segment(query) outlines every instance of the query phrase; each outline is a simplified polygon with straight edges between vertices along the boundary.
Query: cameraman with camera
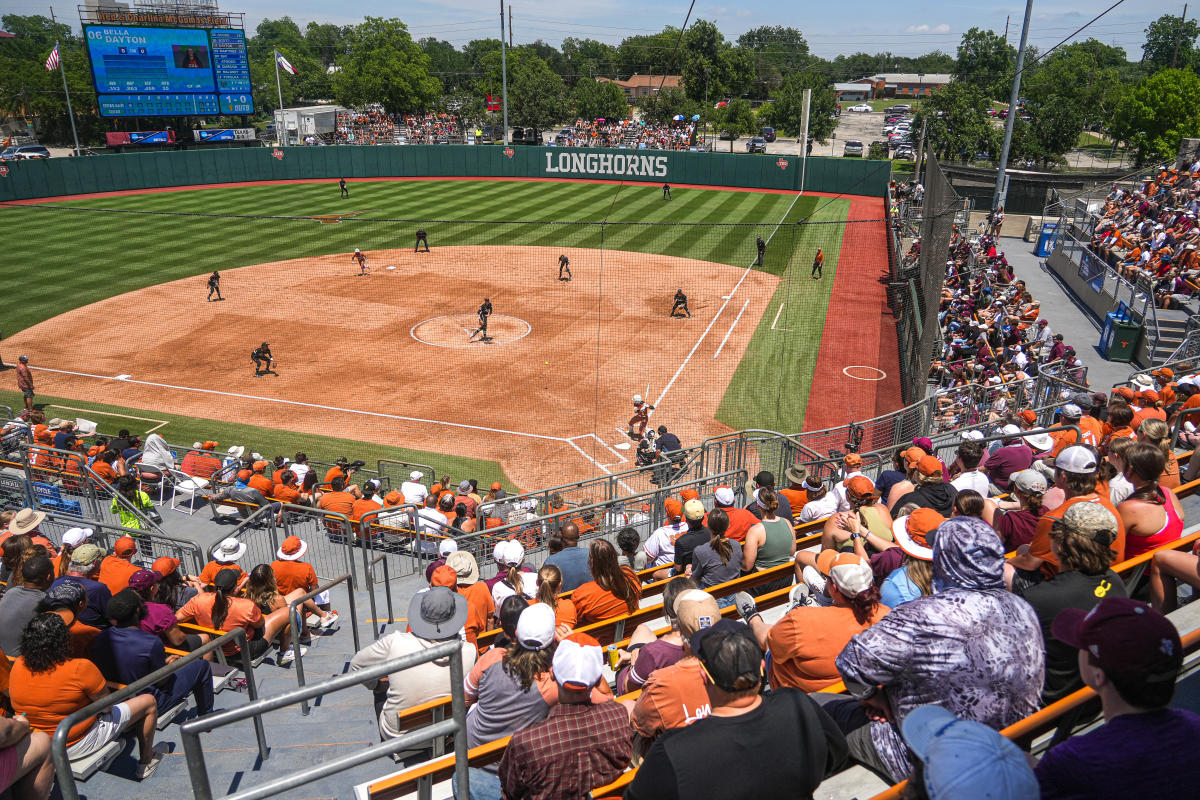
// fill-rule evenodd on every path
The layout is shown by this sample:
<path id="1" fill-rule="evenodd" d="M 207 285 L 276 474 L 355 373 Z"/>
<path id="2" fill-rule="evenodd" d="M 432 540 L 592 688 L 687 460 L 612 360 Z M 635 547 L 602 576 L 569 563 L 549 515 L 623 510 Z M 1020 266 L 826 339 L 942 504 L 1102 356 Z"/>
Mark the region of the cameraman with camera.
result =
<path id="1" fill-rule="evenodd" d="M 340 477 L 345 485 L 349 485 L 351 476 L 364 467 L 366 462 L 362 460 L 356 460 L 351 462 L 344 456 L 337 458 L 334 466 L 327 471 L 324 477 L 323 484 L 331 484 L 334 478 Z"/>

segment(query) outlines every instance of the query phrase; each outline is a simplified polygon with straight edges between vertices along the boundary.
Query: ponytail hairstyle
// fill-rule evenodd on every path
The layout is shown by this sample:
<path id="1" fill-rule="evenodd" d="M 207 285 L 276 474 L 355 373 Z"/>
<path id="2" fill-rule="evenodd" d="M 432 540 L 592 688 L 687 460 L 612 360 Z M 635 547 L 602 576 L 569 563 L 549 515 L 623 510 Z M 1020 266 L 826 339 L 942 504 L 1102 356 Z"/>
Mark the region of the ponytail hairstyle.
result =
<path id="1" fill-rule="evenodd" d="M 557 595 L 560 590 L 562 582 L 562 574 L 560 568 L 552 564 L 545 564 L 539 569 L 537 581 L 538 587 L 535 600 L 548 605 L 552 608 L 557 608 Z"/>
<path id="2" fill-rule="evenodd" d="M 1137 432 L 1140 440 L 1156 445 L 1163 452 L 1164 460 L 1169 461 L 1171 454 L 1171 450 L 1169 442 L 1170 430 L 1166 422 L 1156 418 L 1148 418 L 1139 425 Z"/>
<path id="3" fill-rule="evenodd" d="M 236 585 L 238 581 L 239 571 L 232 568 L 219 570 L 213 584 L 215 598 L 211 613 L 213 628 L 222 629 L 230 608 L 231 602 L 230 598 L 236 590 Z M 231 582 L 223 576 L 228 573 L 232 579 L 232 586 L 223 589 L 222 585 Z"/>
<path id="4" fill-rule="evenodd" d="M 727 512 L 720 508 L 714 508 L 708 515 L 708 527 L 711 533 L 710 544 L 721 560 L 722 564 L 727 564 L 732 555 L 732 543 L 725 535 L 729 526 L 729 520 Z"/>
<path id="5" fill-rule="evenodd" d="M 772 517 L 776 516 L 776 512 L 779 506 L 777 494 L 774 489 L 767 487 L 761 487 L 758 491 L 757 496 L 757 500 L 760 506 L 764 509 L 764 514 L 769 513 Z"/>

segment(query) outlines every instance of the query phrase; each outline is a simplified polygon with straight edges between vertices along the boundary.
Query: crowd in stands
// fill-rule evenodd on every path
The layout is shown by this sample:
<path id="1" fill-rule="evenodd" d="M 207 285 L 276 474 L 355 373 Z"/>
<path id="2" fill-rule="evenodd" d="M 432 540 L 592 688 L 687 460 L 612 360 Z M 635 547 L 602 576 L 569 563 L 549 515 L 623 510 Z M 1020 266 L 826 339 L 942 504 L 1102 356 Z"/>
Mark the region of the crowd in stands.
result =
<path id="1" fill-rule="evenodd" d="M 338 111 L 336 119 L 333 144 L 369 145 L 405 143 L 412 144 L 436 144 L 439 140 L 462 141 L 463 129 L 457 115 L 431 112 L 422 115 L 406 114 L 389 114 L 380 109 L 369 109 L 365 111 Z"/>
<path id="2" fill-rule="evenodd" d="M 1126 189 L 1114 184 L 1092 229 L 1090 245 L 1094 253 L 1114 267 L 1127 281 L 1134 282 L 1143 279 L 1152 286 L 1157 307 L 1197 310 L 1193 300 L 1200 291 L 1200 256 L 1197 251 L 1200 239 L 1197 215 L 1200 210 L 1200 160 L 1187 167 L 1175 169 L 1164 168 L 1146 177 L 1138 189 Z"/>
<path id="3" fill-rule="evenodd" d="M 695 144 L 696 126 L 693 122 L 650 123 L 631 120 L 597 120 L 590 122 L 576 120 L 575 124 L 566 128 L 556 136 L 555 141 L 559 146 L 586 147 L 622 147 L 634 149 L 687 150 Z"/>

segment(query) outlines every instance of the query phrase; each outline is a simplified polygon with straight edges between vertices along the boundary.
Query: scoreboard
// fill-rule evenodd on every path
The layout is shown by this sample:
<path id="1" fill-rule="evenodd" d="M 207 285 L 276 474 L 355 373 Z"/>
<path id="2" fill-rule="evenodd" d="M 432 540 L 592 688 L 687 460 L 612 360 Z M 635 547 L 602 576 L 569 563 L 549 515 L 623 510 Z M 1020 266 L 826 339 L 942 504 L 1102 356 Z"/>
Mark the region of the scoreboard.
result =
<path id="1" fill-rule="evenodd" d="M 101 116 L 114 117 L 249 114 L 254 112 L 244 30 L 239 29 L 159 28 L 122 25 L 85 25 L 84 29 Z"/>

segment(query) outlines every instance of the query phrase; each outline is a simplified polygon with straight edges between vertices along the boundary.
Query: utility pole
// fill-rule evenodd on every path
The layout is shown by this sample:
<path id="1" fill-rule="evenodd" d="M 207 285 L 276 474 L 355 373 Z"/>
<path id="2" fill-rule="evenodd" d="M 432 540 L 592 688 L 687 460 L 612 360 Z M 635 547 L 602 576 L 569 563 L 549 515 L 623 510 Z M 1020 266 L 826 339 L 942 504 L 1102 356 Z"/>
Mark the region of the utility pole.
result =
<path id="1" fill-rule="evenodd" d="M 1175 39 L 1171 64 L 1171 70 L 1176 67 L 1179 45 L 1183 27 L 1186 19 L 1187 8 L 1187 4 L 1185 3 L 1183 8 L 1183 12 L 1181 16 Z"/>
<path id="2" fill-rule="evenodd" d="M 74 147 L 74 155 L 78 157 L 81 153 L 77 133 L 69 92 L 65 71 L 65 58 L 57 36 L 57 24 L 52 6 L 50 8 L 52 20 L 52 25 L 55 29 L 56 35 L 56 44 L 55 46 L 58 51 L 59 63 L 58 68 L 62 77 L 69 118 L 73 137 Z"/>
<path id="3" fill-rule="evenodd" d="M 512 19 L 512 9 L 511 4 L 508 8 L 508 34 L 509 38 L 508 45 L 511 49 L 513 46 Z"/>
<path id="4" fill-rule="evenodd" d="M 1007 39 L 1009 27 L 1010 19 L 1010 15 L 1006 15 L 1006 21 L 1004 33 L 1005 44 L 1007 44 Z"/>
<path id="5" fill-rule="evenodd" d="M 1005 130 L 1001 154 L 998 166 L 992 206 L 993 209 L 1003 205 L 1007 188 L 1005 178 L 1005 174 L 1015 120 L 1018 112 L 1021 79 L 1033 5 L 1033 0 L 1026 0 L 1026 5 L 1018 52 L 1016 58 L 1015 71 L 1008 112 L 1005 123 Z"/>
<path id="6" fill-rule="evenodd" d="M 500 10 L 502 69 L 502 95 L 503 117 L 503 144 L 509 145 L 508 112 L 507 84 L 506 61 L 505 32 L 505 19 L 504 0 L 500 0 Z"/>

